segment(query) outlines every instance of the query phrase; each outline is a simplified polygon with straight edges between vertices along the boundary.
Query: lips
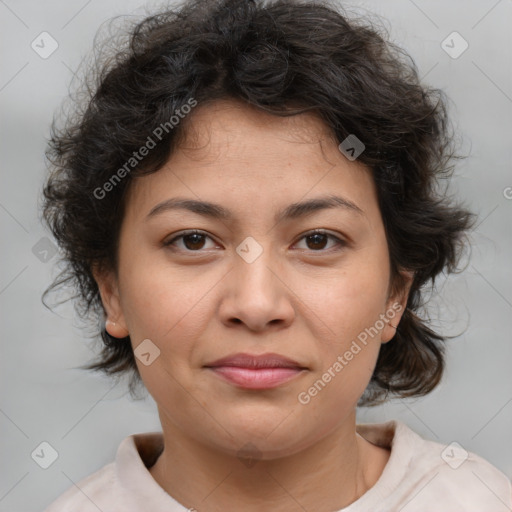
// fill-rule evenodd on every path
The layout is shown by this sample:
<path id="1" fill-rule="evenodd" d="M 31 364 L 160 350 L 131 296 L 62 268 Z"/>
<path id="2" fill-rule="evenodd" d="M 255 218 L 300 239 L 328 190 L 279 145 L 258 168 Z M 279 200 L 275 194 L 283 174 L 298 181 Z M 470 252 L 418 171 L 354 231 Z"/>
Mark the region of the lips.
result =
<path id="1" fill-rule="evenodd" d="M 250 389 L 266 389 L 276 387 L 284 383 L 305 372 L 307 368 L 303 366 L 298 362 L 277 354 L 264 354 L 260 355 L 242 354 L 235 354 L 217 360 L 206 365 L 205 367 L 224 380 L 239 387 Z"/>
<path id="2" fill-rule="evenodd" d="M 269 368 L 303 368 L 298 362 L 277 354 L 269 354 L 253 355 L 241 353 L 225 357 L 204 366 L 209 367 L 217 367 L 221 366 L 240 367 L 252 369 Z"/>

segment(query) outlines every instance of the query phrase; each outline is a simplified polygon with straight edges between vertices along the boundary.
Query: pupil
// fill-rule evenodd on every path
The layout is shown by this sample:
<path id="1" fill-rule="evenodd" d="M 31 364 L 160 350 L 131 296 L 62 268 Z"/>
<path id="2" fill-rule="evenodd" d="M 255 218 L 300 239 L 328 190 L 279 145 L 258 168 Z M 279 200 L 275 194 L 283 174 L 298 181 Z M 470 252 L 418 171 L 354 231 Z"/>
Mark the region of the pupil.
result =
<path id="1" fill-rule="evenodd" d="M 326 241 L 326 235 L 317 233 L 318 234 L 309 235 L 308 238 L 313 240 L 313 244 L 315 244 L 319 243 L 322 247 L 319 247 L 320 249 L 325 247 L 325 244 L 324 242 L 323 245 L 319 239 L 323 239 L 325 243 L 325 241 Z"/>
<path id="2" fill-rule="evenodd" d="M 201 247 L 189 247 L 192 246 L 190 245 L 194 246 L 198 244 L 202 246 L 201 241 L 203 237 L 203 235 L 195 233 L 184 236 L 184 240 L 185 244 L 188 249 L 200 249 Z M 188 241 L 192 240 L 192 242 L 187 243 L 187 239 Z"/>

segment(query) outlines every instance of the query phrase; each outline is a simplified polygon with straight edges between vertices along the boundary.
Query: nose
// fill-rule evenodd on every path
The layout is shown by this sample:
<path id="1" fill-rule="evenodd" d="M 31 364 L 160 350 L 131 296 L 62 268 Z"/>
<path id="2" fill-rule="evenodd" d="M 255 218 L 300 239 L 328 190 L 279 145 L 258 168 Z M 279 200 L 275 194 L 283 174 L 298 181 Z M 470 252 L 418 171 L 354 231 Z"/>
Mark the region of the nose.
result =
<path id="1" fill-rule="evenodd" d="M 233 270 L 227 277 L 221 305 L 219 311 L 222 320 L 227 326 L 232 327 L 236 324 L 242 324 L 252 331 L 258 332 L 270 329 L 281 329 L 290 325 L 294 318 L 295 312 L 293 305 L 293 292 L 286 278 L 283 268 L 269 250 L 265 249 L 257 259 L 249 263 L 241 257 L 235 256 Z"/>

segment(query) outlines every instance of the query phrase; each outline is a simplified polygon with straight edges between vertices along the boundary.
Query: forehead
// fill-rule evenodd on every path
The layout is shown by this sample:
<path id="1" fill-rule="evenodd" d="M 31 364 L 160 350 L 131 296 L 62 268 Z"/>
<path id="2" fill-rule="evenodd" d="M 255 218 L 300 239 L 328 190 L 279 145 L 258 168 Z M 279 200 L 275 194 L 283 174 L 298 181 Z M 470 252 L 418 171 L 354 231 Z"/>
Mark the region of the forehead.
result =
<path id="1" fill-rule="evenodd" d="M 318 195 L 336 191 L 348 194 L 353 202 L 365 202 L 374 195 L 374 183 L 368 168 L 359 162 L 346 159 L 338 149 L 338 143 L 330 128 L 314 111 L 285 117 L 273 115 L 235 100 L 219 100 L 200 105 L 183 121 L 183 134 L 168 161 L 158 172 L 134 179 L 127 199 L 138 212 L 148 211 L 157 202 L 173 196 L 187 196 L 191 198 L 227 202 L 235 198 L 238 204 L 257 205 L 267 208 L 297 201 L 309 194 Z"/>
<path id="2" fill-rule="evenodd" d="M 232 140 L 246 140 L 248 132 L 253 136 L 273 138 L 277 136 L 280 140 L 299 143 L 317 144 L 324 139 L 336 140 L 332 131 L 316 112 L 310 111 L 301 114 L 285 116 L 272 114 L 236 99 L 222 99 L 199 105 L 185 121 L 185 127 L 179 146 L 182 150 L 193 149 L 198 150 L 207 145 L 224 144 L 227 135 Z"/>

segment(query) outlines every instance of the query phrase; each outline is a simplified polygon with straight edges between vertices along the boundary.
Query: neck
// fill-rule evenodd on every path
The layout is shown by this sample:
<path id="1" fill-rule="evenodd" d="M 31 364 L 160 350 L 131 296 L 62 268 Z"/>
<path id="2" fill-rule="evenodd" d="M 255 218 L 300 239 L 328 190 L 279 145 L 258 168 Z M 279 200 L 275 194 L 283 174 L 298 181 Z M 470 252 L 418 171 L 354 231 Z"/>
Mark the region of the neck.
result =
<path id="1" fill-rule="evenodd" d="M 330 433 L 314 445 L 284 457 L 268 459 L 262 454 L 251 459 L 241 459 L 196 441 L 180 431 L 171 423 L 162 422 L 164 434 L 164 449 L 154 466 L 150 468 L 150 473 L 160 486 L 177 501 L 200 512 L 213 512 L 238 509 L 250 512 L 271 509 L 275 512 L 290 512 L 301 508 L 321 512 L 342 509 L 355 501 L 377 482 L 389 456 L 387 451 L 370 444 L 355 432 L 355 411 L 343 425 Z"/>

